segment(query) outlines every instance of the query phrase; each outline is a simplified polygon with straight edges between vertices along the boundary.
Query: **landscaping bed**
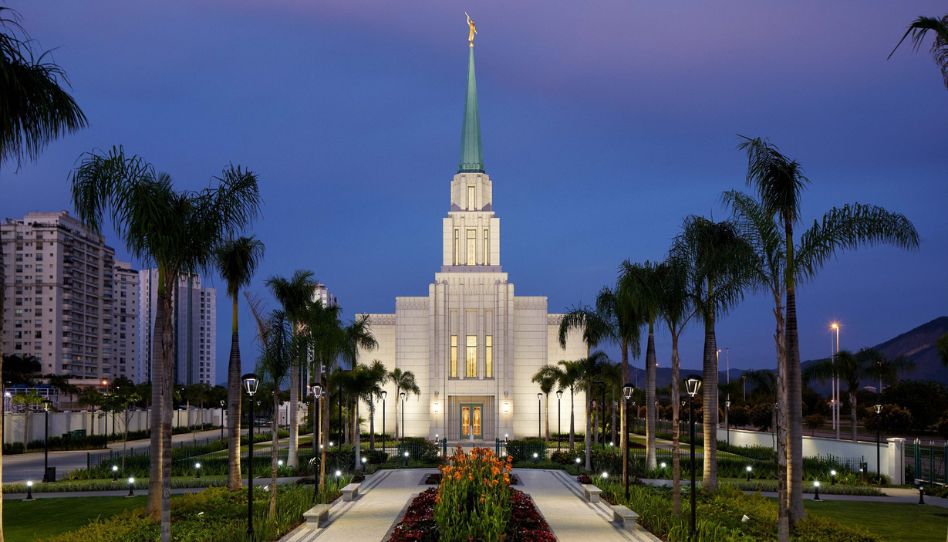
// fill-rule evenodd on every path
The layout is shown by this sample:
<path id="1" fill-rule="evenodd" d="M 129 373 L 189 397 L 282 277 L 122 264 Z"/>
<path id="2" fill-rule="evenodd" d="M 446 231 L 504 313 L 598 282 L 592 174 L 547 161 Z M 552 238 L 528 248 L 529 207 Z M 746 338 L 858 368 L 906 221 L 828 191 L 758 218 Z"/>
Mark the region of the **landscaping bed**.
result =
<path id="1" fill-rule="evenodd" d="M 440 485 L 442 478 L 442 474 L 440 473 L 430 474 L 425 477 L 424 484 L 427 485 Z M 510 474 L 510 485 L 512 486 L 521 484 L 519 478 L 516 474 Z"/>
<path id="2" fill-rule="evenodd" d="M 388 542 L 438 542 L 440 538 L 438 527 L 434 517 L 438 488 L 430 488 L 415 497 L 409 505 L 401 521 L 396 525 Z M 555 542 L 556 537 L 528 494 L 511 489 L 511 512 L 505 535 L 506 542 Z"/>

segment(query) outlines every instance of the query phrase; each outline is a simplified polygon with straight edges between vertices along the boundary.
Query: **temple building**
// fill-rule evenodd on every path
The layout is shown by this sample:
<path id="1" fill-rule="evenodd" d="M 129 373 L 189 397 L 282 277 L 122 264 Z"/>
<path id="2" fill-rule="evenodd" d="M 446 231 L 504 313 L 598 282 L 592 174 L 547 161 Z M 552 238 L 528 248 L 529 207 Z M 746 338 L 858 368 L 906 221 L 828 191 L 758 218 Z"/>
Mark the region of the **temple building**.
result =
<path id="1" fill-rule="evenodd" d="M 428 286 L 427 295 L 396 297 L 394 314 L 369 314 L 371 330 L 378 343 L 378 349 L 360 352 L 360 363 L 381 360 L 390 371 L 396 367 L 414 374 L 421 393 L 398 400 L 393 384 L 386 384 L 385 430 L 391 434 L 404 418 L 404 436 L 445 437 L 450 441 L 471 440 L 492 443 L 494 439 L 533 437 L 546 428 L 548 411 L 550 432 L 556 432 L 557 397 L 551 392 L 549 410 L 544 397 L 538 398 L 539 386 L 530 379 L 543 365 L 586 357 L 586 348 L 579 333 L 571 333 L 564 349 L 557 340 L 561 314 L 549 314 L 546 296 L 519 296 L 501 265 L 500 219 L 495 212 L 492 180 L 486 172 L 482 155 L 475 73 L 472 24 L 469 52 L 466 104 L 464 112 L 460 163 L 450 185 L 450 203 L 447 214 L 442 220 L 442 266 Z M 561 428 L 564 433 L 569 431 L 570 396 L 566 390 L 561 401 Z M 577 433 L 584 430 L 583 394 L 577 392 L 574 398 Z M 375 431 L 382 431 L 382 409 L 376 405 Z M 361 408 L 368 429 L 369 408 Z"/>

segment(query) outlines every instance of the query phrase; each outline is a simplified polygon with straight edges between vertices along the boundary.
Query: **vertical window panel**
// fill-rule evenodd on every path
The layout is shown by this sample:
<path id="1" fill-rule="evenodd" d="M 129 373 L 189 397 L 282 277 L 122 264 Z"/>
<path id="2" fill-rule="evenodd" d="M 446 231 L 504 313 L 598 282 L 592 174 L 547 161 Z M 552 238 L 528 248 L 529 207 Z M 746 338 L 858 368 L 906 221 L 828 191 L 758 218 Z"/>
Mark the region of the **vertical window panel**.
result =
<path id="1" fill-rule="evenodd" d="M 485 338 L 485 378 L 493 378 L 493 371 L 492 340 L 492 335 L 487 335 Z"/>
<path id="2" fill-rule="evenodd" d="M 466 378 L 477 378 L 477 335 L 468 335 L 466 338 Z"/>
<path id="3" fill-rule="evenodd" d="M 476 229 L 467 229 L 466 235 L 467 245 L 467 250 L 466 257 L 467 265 L 471 266 L 476 265 Z"/>
<path id="4" fill-rule="evenodd" d="M 450 378 L 458 378 L 458 335 L 451 335 L 450 352 Z"/>

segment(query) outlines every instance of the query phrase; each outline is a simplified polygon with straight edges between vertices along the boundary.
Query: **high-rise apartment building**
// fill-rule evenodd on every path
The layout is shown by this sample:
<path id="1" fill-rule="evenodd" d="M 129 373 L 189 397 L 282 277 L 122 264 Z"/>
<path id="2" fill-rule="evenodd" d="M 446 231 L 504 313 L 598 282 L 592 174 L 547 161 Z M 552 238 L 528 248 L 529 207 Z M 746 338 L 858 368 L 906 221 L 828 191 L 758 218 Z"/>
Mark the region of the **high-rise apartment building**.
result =
<path id="1" fill-rule="evenodd" d="M 113 365 L 114 249 L 105 245 L 103 237 L 91 231 L 65 211 L 28 213 L 23 219 L 7 219 L 0 227 L 3 262 L 4 329 L 2 339 L 4 353 L 35 356 L 41 364 L 43 373 L 69 375 L 81 378 L 113 378 L 116 372 Z"/>
<path id="2" fill-rule="evenodd" d="M 139 273 L 126 262 L 116 261 L 113 270 L 113 291 L 114 299 L 112 333 L 113 357 L 113 377 L 126 377 L 135 382 L 139 381 L 138 365 L 139 345 Z"/>
<path id="3" fill-rule="evenodd" d="M 172 302 L 173 320 L 175 339 L 174 368 L 174 382 L 183 385 L 202 383 L 213 385 L 216 381 L 216 289 L 202 287 L 199 275 L 180 276 Z M 138 363 L 139 380 L 150 380 L 157 353 L 154 347 L 154 330 L 157 306 L 158 269 L 147 269 L 139 272 L 139 307 L 140 311 L 139 328 L 140 345 Z"/>

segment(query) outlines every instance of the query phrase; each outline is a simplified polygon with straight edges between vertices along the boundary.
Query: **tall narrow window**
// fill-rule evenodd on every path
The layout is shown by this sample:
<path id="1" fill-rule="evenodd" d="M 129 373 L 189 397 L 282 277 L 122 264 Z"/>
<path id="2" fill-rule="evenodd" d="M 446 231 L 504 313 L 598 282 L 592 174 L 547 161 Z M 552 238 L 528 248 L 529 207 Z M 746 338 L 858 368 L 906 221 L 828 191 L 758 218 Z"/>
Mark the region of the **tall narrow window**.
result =
<path id="1" fill-rule="evenodd" d="M 477 335 L 468 335 L 466 338 L 466 378 L 477 378 Z"/>
<path id="2" fill-rule="evenodd" d="M 471 266 L 476 265 L 476 229 L 467 229 L 466 236 L 467 240 L 467 244 L 466 259 L 467 265 Z"/>
<path id="3" fill-rule="evenodd" d="M 483 265 L 490 265 L 489 240 L 489 229 L 485 228 L 483 232 L 483 249 L 484 253 L 483 258 Z"/>
<path id="4" fill-rule="evenodd" d="M 450 378 L 458 378 L 458 335 L 451 335 L 450 341 Z"/>
<path id="5" fill-rule="evenodd" d="M 469 185 L 467 188 L 467 209 L 472 211 L 475 210 L 475 186 Z"/>
<path id="6" fill-rule="evenodd" d="M 460 257 L 460 236 L 459 232 L 460 230 L 456 228 L 454 231 L 454 265 L 460 265 L 461 260 Z"/>
<path id="7" fill-rule="evenodd" d="M 493 378 L 493 368 L 492 345 L 492 335 L 485 335 L 485 378 Z"/>

